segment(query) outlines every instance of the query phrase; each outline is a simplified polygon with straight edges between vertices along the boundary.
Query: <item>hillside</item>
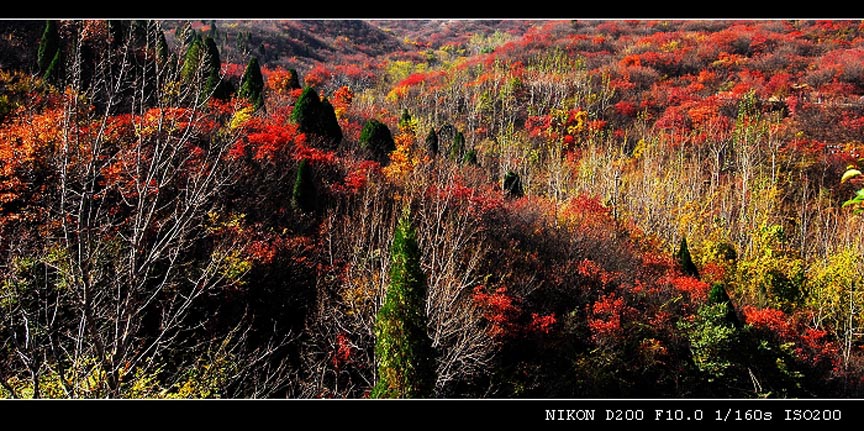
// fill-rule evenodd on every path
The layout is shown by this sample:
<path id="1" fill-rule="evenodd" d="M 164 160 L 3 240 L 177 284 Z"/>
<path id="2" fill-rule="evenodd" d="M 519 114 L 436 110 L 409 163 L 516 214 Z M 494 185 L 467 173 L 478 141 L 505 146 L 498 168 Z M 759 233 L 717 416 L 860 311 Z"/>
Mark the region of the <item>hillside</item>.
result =
<path id="1" fill-rule="evenodd" d="M 862 176 L 864 141 L 864 26 L 858 21 L 539 20 L 219 21 L 69 21 L 0 24 L 0 394 L 10 398 L 855 398 L 864 395 L 864 236 Z"/>

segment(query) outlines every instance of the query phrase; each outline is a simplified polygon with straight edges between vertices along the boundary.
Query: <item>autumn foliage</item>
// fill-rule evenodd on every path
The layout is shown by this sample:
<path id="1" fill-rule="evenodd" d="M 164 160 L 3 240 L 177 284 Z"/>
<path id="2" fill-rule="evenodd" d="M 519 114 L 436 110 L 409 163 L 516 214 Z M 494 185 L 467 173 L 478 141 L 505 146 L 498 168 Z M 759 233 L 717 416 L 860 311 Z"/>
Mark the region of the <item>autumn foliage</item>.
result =
<path id="1" fill-rule="evenodd" d="M 63 20 L 4 28 L 0 105 L 0 398 L 281 397 L 567 397 L 859 397 L 864 393 L 862 167 L 864 119 L 864 41 L 854 21 L 599 21 L 398 22 L 120 22 Z"/>

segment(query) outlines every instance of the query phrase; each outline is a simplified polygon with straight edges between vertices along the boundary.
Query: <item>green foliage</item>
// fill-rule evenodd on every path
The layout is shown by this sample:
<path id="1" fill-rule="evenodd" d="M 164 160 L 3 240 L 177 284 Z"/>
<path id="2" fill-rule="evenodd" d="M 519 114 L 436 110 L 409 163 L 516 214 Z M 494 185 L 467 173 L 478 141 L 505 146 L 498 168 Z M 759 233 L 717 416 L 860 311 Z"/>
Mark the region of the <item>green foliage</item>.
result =
<path id="1" fill-rule="evenodd" d="M 320 143 L 330 147 L 337 145 L 343 138 L 342 132 L 335 115 L 335 111 L 329 101 L 323 101 L 313 87 L 305 87 L 295 104 L 292 114 L 292 120 L 297 124 L 300 132 L 312 135 L 318 138 Z"/>
<path id="2" fill-rule="evenodd" d="M 426 332 L 427 322 L 425 309 L 426 279 L 420 265 L 420 253 L 415 232 L 408 207 L 398 221 L 391 248 L 390 284 L 386 292 L 383 304 L 376 315 L 375 326 L 375 354 L 378 373 L 377 380 L 370 394 L 372 398 L 416 398 L 431 396 L 435 381 L 432 343 Z"/>
<path id="3" fill-rule="evenodd" d="M 61 77 L 62 59 L 60 41 L 56 21 L 52 20 L 47 20 L 37 50 L 37 66 L 38 72 L 45 79 L 49 81 L 55 82 Z"/>
<path id="4" fill-rule="evenodd" d="M 477 154 L 476 150 L 472 148 L 466 152 L 465 153 L 462 159 L 462 163 L 468 165 L 474 165 L 474 166 L 478 165 Z"/>
<path id="5" fill-rule="evenodd" d="M 682 237 L 679 248 L 676 254 L 676 259 L 684 273 L 685 274 L 698 279 L 700 277 L 697 269 L 693 261 L 687 244 L 686 237 Z"/>
<path id="6" fill-rule="evenodd" d="M 736 327 L 740 327 L 741 323 L 737 316 L 733 305 L 724 285 L 721 283 L 714 283 L 709 291 L 707 303 L 709 305 L 725 304 L 727 312 L 724 320 Z"/>
<path id="7" fill-rule="evenodd" d="M 797 396 L 801 394 L 800 384 L 803 376 L 799 369 L 800 365 L 794 358 L 794 346 L 783 342 L 778 334 L 766 329 L 757 329 L 750 325 L 742 326 L 730 317 L 735 314 L 729 301 L 716 301 L 717 296 L 724 296 L 712 288 L 713 300 L 701 307 L 692 321 L 683 320 L 677 325 L 688 337 L 693 362 L 707 383 L 702 391 L 711 397 L 742 397 Z"/>
<path id="8" fill-rule="evenodd" d="M 320 120 L 320 134 L 330 140 L 331 144 L 337 144 L 342 140 L 343 136 L 342 131 L 335 113 L 335 109 L 329 101 L 329 99 L 325 97 L 321 102 Z"/>
<path id="9" fill-rule="evenodd" d="M 411 133 L 415 133 L 415 127 L 416 123 L 412 117 L 409 113 L 407 109 L 404 108 L 398 123 L 398 126 L 401 131 L 405 131 Z"/>
<path id="10" fill-rule="evenodd" d="M 264 83 L 259 64 L 257 58 L 252 57 L 248 63 L 242 76 L 238 92 L 238 96 L 247 99 L 257 110 L 264 106 L 264 97 L 263 93 L 264 87 Z"/>
<path id="11" fill-rule="evenodd" d="M 292 207 L 299 210 L 307 212 L 311 211 L 315 208 L 316 200 L 315 190 L 312 180 L 312 173 L 305 158 L 299 162 L 295 179 L 292 189 L 291 200 Z"/>
<path id="12" fill-rule="evenodd" d="M 317 117 L 321 110 L 321 100 L 316 90 L 312 87 L 305 87 L 296 101 L 292 114 L 292 120 L 299 125 L 299 131 L 305 133 L 314 133 L 317 131 L 316 127 L 318 122 Z"/>
<path id="13" fill-rule="evenodd" d="M 448 157 L 450 160 L 457 161 L 461 160 L 464 156 L 465 152 L 465 141 L 464 134 L 460 131 L 456 130 L 452 141 L 450 146 L 448 150 Z"/>
<path id="14" fill-rule="evenodd" d="M 512 197 L 522 197 L 524 192 L 522 187 L 521 180 L 518 174 L 510 170 L 505 176 L 503 182 L 503 189 L 505 193 Z"/>
<path id="15" fill-rule="evenodd" d="M 359 143 L 360 147 L 365 151 L 374 159 L 382 162 L 387 160 L 388 155 L 396 149 L 395 143 L 389 128 L 384 124 L 374 119 L 370 119 L 365 124 L 361 132 Z"/>
<path id="16" fill-rule="evenodd" d="M 230 84 L 226 81 L 222 81 L 221 70 L 221 61 L 219 52 L 216 43 L 212 37 L 207 37 L 205 40 L 206 55 L 205 60 L 204 71 L 205 81 L 203 91 L 205 95 L 211 95 L 215 98 L 223 100 L 230 98 L 232 91 Z"/>
<path id="17" fill-rule="evenodd" d="M 182 82 L 186 85 L 192 85 L 197 77 L 201 60 L 202 52 L 204 48 L 202 45 L 203 43 L 199 35 L 193 31 L 190 36 L 180 71 L 180 75 Z"/>
<path id="18" fill-rule="evenodd" d="M 737 369 L 741 363 L 741 359 L 738 355 L 740 344 L 740 336 L 737 330 L 726 318 L 729 312 L 729 303 L 722 303 L 708 304 L 700 308 L 692 323 L 684 321 L 678 326 L 686 333 L 690 343 L 692 358 L 698 369 L 705 375 L 708 382 L 713 383 L 732 384 L 741 370 Z"/>

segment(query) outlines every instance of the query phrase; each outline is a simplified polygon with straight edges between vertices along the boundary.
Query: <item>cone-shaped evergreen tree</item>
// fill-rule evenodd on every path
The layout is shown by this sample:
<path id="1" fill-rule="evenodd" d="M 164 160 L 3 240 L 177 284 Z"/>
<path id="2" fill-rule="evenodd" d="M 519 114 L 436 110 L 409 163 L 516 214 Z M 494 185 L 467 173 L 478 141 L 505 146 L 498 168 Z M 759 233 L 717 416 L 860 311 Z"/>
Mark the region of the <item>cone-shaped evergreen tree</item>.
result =
<path id="1" fill-rule="evenodd" d="M 311 87 L 306 87 L 296 101 L 292 115 L 292 120 L 298 124 L 298 128 L 300 132 L 315 136 L 324 146 L 331 147 L 336 145 L 341 141 L 343 136 L 341 128 L 338 123 L 333 106 L 326 99 L 322 101 L 317 92 Z"/>
<path id="2" fill-rule="evenodd" d="M 204 44 L 206 49 L 205 53 L 204 76 L 204 86 L 203 91 L 205 96 L 211 95 L 215 98 L 225 100 L 229 98 L 231 93 L 231 87 L 228 82 L 222 80 L 221 71 L 221 60 L 218 48 L 214 39 L 208 36 L 205 40 Z"/>
<path id="3" fill-rule="evenodd" d="M 462 132 L 457 130 L 455 133 L 454 137 L 448 152 L 448 159 L 455 161 L 460 161 L 464 157 L 465 151 L 465 140 L 464 136 Z"/>
<path id="4" fill-rule="evenodd" d="M 685 274 L 693 277 L 699 279 L 699 274 L 698 270 L 695 265 L 690 254 L 689 249 L 687 245 L 686 237 L 682 237 L 679 249 L 676 255 L 677 260 L 680 265 L 682 270 Z"/>
<path id="5" fill-rule="evenodd" d="M 741 323 L 736 314 L 731 299 L 722 283 L 714 283 L 709 291 L 707 305 L 725 304 L 726 308 L 725 321 L 736 327 L 741 327 Z"/>
<path id="6" fill-rule="evenodd" d="M 37 50 L 37 66 L 38 72 L 44 79 L 55 82 L 61 77 L 62 59 L 60 45 L 60 40 L 56 21 L 51 20 L 47 20 Z"/>
<path id="7" fill-rule="evenodd" d="M 433 353 L 430 339 L 426 333 L 427 321 L 425 311 L 426 281 L 420 265 L 420 253 L 410 215 L 407 206 L 398 223 L 391 248 L 390 284 L 385 294 L 384 303 L 376 315 L 375 328 L 375 353 L 378 379 L 370 394 L 374 398 L 419 398 L 431 396 L 435 381 Z"/>
<path id="8" fill-rule="evenodd" d="M 264 103 L 263 89 L 264 91 L 264 83 L 257 57 L 252 57 L 248 63 L 242 77 L 238 92 L 238 96 L 245 98 L 253 105 L 255 109 L 260 109 Z"/>
<path id="9" fill-rule="evenodd" d="M 169 61 L 170 56 L 171 52 L 168 46 L 167 40 L 164 33 L 161 29 L 158 29 L 156 43 L 156 53 L 158 61 L 163 64 Z"/>
<path id="10" fill-rule="evenodd" d="M 302 88 L 299 79 L 299 75 L 295 69 L 292 68 L 287 70 L 289 77 L 285 84 L 285 89 L 290 91 L 291 90 L 298 89 Z"/>
<path id="11" fill-rule="evenodd" d="M 388 127 L 384 124 L 374 119 L 370 119 L 365 124 L 361 132 L 359 143 L 362 149 L 368 153 L 373 159 L 384 162 L 390 153 L 396 149 L 394 140 Z"/>
<path id="12" fill-rule="evenodd" d="M 426 150 L 430 156 L 434 157 L 438 155 L 439 151 L 439 143 L 438 136 L 434 128 L 431 128 L 425 139 Z"/>
<path id="13" fill-rule="evenodd" d="M 503 182 L 503 189 L 505 193 L 512 197 L 522 197 L 524 192 L 522 187 L 520 178 L 518 174 L 514 172 L 510 171 L 505 175 Z"/>
<path id="14" fill-rule="evenodd" d="M 202 52 L 204 48 L 203 43 L 199 35 L 193 31 L 190 36 L 190 40 L 188 44 L 180 71 L 181 78 L 184 84 L 189 85 L 193 85 L 198 77 L 199 68 L 200 68 Z"/>
<path id="15" fill-rule="evenodd" d="M 478 165 L 477 155 L 476 150 L 472 148 L 466 152 L 465 153 L 462 159 L 462 163 L 468 165 Z"/>
<path id="16" fill-rule="evenodd" d="M 321 109 L 319 115 L 319 133 L 327 142 L 327 146 L 334 146 L 341 142 L 343 135 L 342 131 L 335 113 L 335 109 L 326 97 L 321 101 Z"/>
<path id="17" fill-rule="evenodd" d="M 299 162 L 295 179 L 292 190 L 291 204 L 296 209 L 306 212 L 312 211 L 315 207 L 316 199 L 314 186 L 312 180 L 311 168 L 308 167 L 306 158 Z"/>
<path id="18" fill-rule="evenodd" d="M 296 102 L 292 114 L 292 119 L 298 126 L 299 131 L 303 133 L 317 133 L 316 126 L 318 122 L 317 118 L 321 110 L 321 100 L 315 89 L 311 87 L 306 87 L 301 93 Z"/>

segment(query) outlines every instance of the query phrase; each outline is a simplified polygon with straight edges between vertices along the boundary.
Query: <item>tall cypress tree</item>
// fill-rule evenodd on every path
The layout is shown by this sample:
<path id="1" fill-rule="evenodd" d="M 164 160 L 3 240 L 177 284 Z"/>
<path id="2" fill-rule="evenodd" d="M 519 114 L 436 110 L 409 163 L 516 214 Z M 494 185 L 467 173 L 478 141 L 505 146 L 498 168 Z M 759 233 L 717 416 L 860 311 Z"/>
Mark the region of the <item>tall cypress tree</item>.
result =
<path id="1" fill-rule="evenodd" d="M 292 68 L 287 70 L 289 77 L 286 83 L 286 89 L 289 90 L 299 89 L 302 88 L 299 79 L 299 75 L 295 69 Z"/>
<path id="2" fill-rule="evenodd" d="M 505 176 L 503 182 L 503 189 L 505 193 L 512 197 L 522 197 L 524 192 L 522 187 L 521 180 L 518 174 L 512 171 L 508 171 Z"/>
<path id="3" fill-rule="evenodd" d="M 374 119 L 369 119 L 362 129 L 359 141 L 360 147 L 376 160 L 384 162 L 390 153 L 396 149 L 395 142 L 389 129 L 386 125 Z"/>
<path id="4" fill-rule="evenodd" d="M 197 32 L 192 31 L 188 45 L 184 56 L 183 63 L 180 70 L 180 75 L 184 84 L 189 85 L 193 85 L 198 75 L 203 47 L 203 43 Z"/>
<path id="5" fill-rule="evenodd" d="M 298 126 L 300 132 L 313 135 L 318 138 L 318 143 L 328 147 L 336 146 L 341 140 L 343 136 L 341 128 L 336 117 L 334 108 L 326 98 L 322 101 L 317 92 L 311 87 L 305 87 L 295 104 L 292 114 L 292 119 Z"/>
<path id="6" fill-rule="evenodd" d="M 432 343 L 426 332 L 427 322 L 425 311 L 426 280 L 420 265 L 420 253 L 409 210 L 400 217 L 391 248 L 390 284 L 386 292 L 383 304 L 376 315 L 375 328 L 375 351 L 378 379 L 370 394 L 374 398 L 419 398 L 431 396 L 435 381 Z"/>
<path id="7" fill-rule="evenodd" d="M 291 201 L 292 206 L 296 209 L 307 212 L 312 211 L 315 206 L 315 190 L 312 181 L 311 167 L 309 168 L 306 159 L 302 159 L 298 165 L 297 172 L 292 190 Z"/>
<path id="8" fill-rule="evenodd" d="M 37 66 L 38 72 L 45 80 L 55 81 L 60 77 L 62 59 L 60 45 L 60 40 L 56 22 L 52 20 L 47 20 L 37 50 Z"/>
<path id="9" fill-rule="evenodd" d="M 245 98 L 253 105 L 256 110 L 261 108 L 264 103 L 264 95 L 263 97 L 264 83 L 263 78 L 258 61 L 256 57 L 252 57 L 247 65 L 241 80 L 240 86 L 238 92 L 238 96 Z"/>
<path id="10" fill-rule="evenodd" d="M 231 88 L 227 81 L 222 81 L 221 70 L 221 60 L 219 51 L 216 43 L 213 38 L 208 36 L 204 41 L 205 49 L 205 60 L 203 73 L 204 75 L 204 86 L 203 91 L 205 96 L 211 95 L 216 98 L 224 100 L 230 98 Z"/>
<path id="11" fill-rule="evenodd" d="M 700 276 L 697 268 L 694 263 L 690 254 L 686 239 L 686 237 L 682 237 L 678 252 L 676 254 L 676 258 L 681 267 L 682 271 L 687 275 L 691 276 L 698 279 Z"/>
<path id="12" fill-rule="evenodd" d="M 425 139 L 426 148 L 428 153 L 433 157 L 437 156 L 439 152 L 439 141 L 438 136 L 434 128 L 431 128 Z"/>
<path id="13" fill-rule="evenodd" d="M 460 131 L 456 130 L 450 147 L 448 151 L 448 158 L 454 161 L 460 161 L 464 157 L 465 151 L 465 139 L 463 133 Z"/>
<path id="14" fill-rule="evenodd" d="M 321 100 L 315 89 L 311 87 L 305 87 L 295 103 L 292 113 L 292 119 L 298 126 L 299 131 L 303 133 L 317 133 L 316 126 L 318 122 L 317 118 L 321 110 Z"/>
<path id="15" fill-rule="evenodd" d="M 321 101 L 321 109 L 319 115 L 319 130 L 321 135 L 326 139 L 329 146 L 337 145 L 343 139 L 343 134 L 335 113 L 335 109 L 326 97 Z"/>

